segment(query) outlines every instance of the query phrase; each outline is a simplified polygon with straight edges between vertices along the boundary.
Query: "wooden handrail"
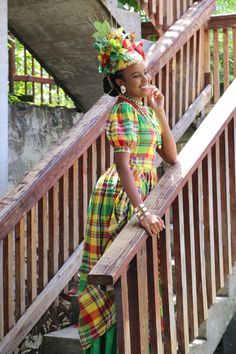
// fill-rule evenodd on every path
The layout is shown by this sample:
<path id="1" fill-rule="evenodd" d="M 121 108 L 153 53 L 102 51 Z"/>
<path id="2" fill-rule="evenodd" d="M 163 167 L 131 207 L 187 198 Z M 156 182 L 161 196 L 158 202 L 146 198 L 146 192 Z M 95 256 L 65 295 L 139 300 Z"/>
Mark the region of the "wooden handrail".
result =
<path id="1" fill-rule="evenodd" d="M 197 167 L 199 162 L 202 161 L 235 113 L 236 113 L 235 95 L 236 89 L 236 78 L 211 111 L 207 117 L 183 149 L 178 156 L 178 162 L 167 170 L 165 174 L 160 180 L 158 184 L 146 199 L 145 203 L 150 211 L 162 217 L 166 211 Z M 88 276 L 88 280 L 89 284 L 100 285 L 114 285 L 128 266 L 135 255 L 147 238 L 147 233 L 141 228 L 137 226 L 137 220 L 135 215 L 125 227 L 93 269 Z"/>
<path id="2" fill-rule="evenodd" d="M 206 22 L 206 18 L 214 11 L 215 7 L 215 0 L 204 0 L 197 2 L 191 7 L 190 7 L 182 17 L 176 21 L 176 23 L 169 28 L 167 32 L 149 49 L 148 56 L 149 61 L 148 68 L 149 71 L 152 76 L 156 75 L 157 72 L 164 67 L 169 60 L 178 52 L 179 48 L 185 44 L 200 27 Z"/>
<path id="3" fill-rule="evenodd" d="M 206 27 L 207 28 L 211 29 L 222 28 L 235 27 L 236 25 L 236 13 L 230 13 L 230 14 L 212 15 L 211 16 L 209 21 L 207 22 Z"/>
<path id="4" fill-rule="evenodd" d="M 33 170 L 29 172 L 23 180 L 0 201 L 0 240 L 9 233 L 9 232 L 20 219 L 23 213 L 27 213 L 35 203 L 41 199 L 42 197 L 60 177 L 64 174 L 77 158 L 79 158 L 88 148 L 91 144 L 101 133 L 105 127 L 106 116 L 114 103 L 114 99 L 108 96 L 103 95 L 96 103 L 80 120 L 68 133 L 62 141 L 49 152 L 47 156 L 40 161 Z"/>
<path id="5" fill-rule="evenodd" d="M 106 117 L 115 101 L 110 97 L 103 95 L 95 104 L 71 130 L 57 147 L 53 148 L 46 158 L 42 159 L 30 173 L 11 191 L 0 201 L 0 239 L 4 238 L 14 226 L 19 221 L 23 214 L 28 212 L 36 202 L 40 200 L 44 194 L 68 169 L 72 165 L 76 158 L 80 157 L 104 129 Z M 202 25 L 209 14 L 213 11 L 215 4 L 215 0 L 202 0 L 194 5 L 163 36 L 158 42 L 151 47 L 148 54 L 149 62 L 148 69 L 151 75 L 155 76 L 161 68 L 165 66 L 171 58 L 184 44 Z"/>

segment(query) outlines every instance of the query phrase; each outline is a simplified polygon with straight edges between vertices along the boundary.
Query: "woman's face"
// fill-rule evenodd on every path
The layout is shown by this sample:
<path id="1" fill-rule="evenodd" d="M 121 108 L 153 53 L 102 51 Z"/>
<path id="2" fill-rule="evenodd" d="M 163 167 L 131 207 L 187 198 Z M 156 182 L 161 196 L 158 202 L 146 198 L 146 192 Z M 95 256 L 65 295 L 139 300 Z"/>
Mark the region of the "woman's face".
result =
<path id="1" fill-rule="evenodd" d="M 126 95 L 130 96 L 136 100 L 140 102 L 143 97 L 148 97 L 150 93 L 150 89 L 149 85 L 150 81 L 150 76 L 147 72 L 146 65 L 143 63 L 140 64 L 133 64 L 128 67 L 122 71 L 123 77 L 123 79 L 117 79 L 117 83 L 119 86 L 124 85 L 126 88 Z"/>

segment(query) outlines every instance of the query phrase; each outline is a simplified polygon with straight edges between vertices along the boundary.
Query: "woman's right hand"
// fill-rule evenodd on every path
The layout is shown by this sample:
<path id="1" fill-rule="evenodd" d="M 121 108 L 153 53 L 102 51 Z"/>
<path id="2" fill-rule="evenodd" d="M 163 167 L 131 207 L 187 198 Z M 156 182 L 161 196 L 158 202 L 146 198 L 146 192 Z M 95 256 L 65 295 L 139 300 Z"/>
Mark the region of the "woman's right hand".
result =
<path id="1" fill-rule="evenodd" d="M 158 215 L 150 214 L 143 218 L 145 219 L 139 220 L 142 227 L 144 227 L 151 237 L 152 236 L 157 236 L 165 227 L 164 222 Z"/>

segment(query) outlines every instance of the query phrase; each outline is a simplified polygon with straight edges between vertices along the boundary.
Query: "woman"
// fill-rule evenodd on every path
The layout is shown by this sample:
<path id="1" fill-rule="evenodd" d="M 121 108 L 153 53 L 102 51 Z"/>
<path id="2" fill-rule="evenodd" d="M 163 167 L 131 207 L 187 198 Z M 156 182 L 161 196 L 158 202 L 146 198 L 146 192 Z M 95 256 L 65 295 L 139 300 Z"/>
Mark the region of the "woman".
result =
<path id="1" fill-rule="evenodd" d="M 84 241 L 84 250 L 82 264 L 80 271 L 80 292 L 79 297 L 80 307 L 79 330 L 84 353 L 97 354 L 113 354 L 117 353 L 114 296 L 113 291 L 103 291 L 97 287 L 87 285 L 87 275 L 134 213 L 138 216 L 141 226 L 145 228 L 150 235 L 154 237 L 165 227 L 163 221 L 159 216 L 151 214 L 147 209 L 143 202 L 147 196 L 157 183 L 157 176 L 154 161 L 156 148 L 163 159 L 169 163 L 174 164 L 177 157 L 175 144 L 164 111 L 164 97 L 156 87 L 150 84 L 150 78 L 146 69 L 145 57 L 141 43 L 135 42 L 135 34 L 124 35 L 122 28 L 113 30 L 107 22 L 101 23 L 95 22 L 95 26 L 98 31 L 94 35 L 99 53 L 99 69 L 104 75 L 104 91 L 112 96 L 119 96 L 107 121 L 106 132 L 108 140 L 114 147 L 114 163 L 99 179 L 92 193 L 89 204 L 87 224 Z M 149 105 L 144 107 L 141 100 L 146 97 Z"/>

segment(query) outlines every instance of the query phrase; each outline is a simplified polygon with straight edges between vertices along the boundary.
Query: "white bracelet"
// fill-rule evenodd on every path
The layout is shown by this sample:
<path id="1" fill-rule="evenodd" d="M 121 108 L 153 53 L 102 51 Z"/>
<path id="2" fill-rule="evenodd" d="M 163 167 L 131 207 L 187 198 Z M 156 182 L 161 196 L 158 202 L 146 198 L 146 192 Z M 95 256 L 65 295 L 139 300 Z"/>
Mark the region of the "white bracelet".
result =
<path id="1" fill-rule="evenodd" d="M 134 210 L 136 215 L 140 221 L 142 220 L 147 216 L 151 214 L 149 213 L 147 208 L 144 203 L 140 203 Z"/>

